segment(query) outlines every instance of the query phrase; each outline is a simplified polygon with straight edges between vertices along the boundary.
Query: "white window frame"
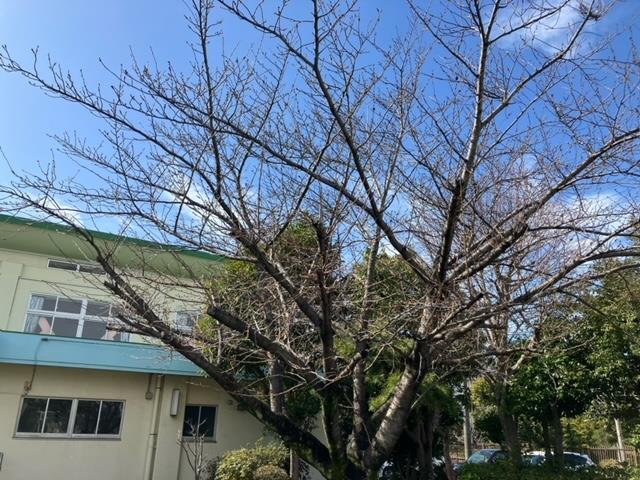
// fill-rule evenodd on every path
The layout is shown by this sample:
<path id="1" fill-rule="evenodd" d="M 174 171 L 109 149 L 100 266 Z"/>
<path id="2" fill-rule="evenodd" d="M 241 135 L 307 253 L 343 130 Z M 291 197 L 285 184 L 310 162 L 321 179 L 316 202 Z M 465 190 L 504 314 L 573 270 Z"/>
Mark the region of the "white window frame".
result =
<path id="1" fill-rule="evenodd" d="M 213 408 L 214 410 L 214 420 L 212 436 L 210 437 L 201 437 L 203 442 L 215 442 L 217 437 L 217 433 L 219 410 L 219 406 L 216 404 L 208 404 L 188 403 L 185 404 L 182 424 L 181 429 L 181 436 L 184 441 L 193 441 L 198 437 L 189 435 L 184 436 L 184 425 L 187 407 L 199 407 L 199 412 L 198 419 L 200 419 L 201 411 L 202 407 Z"/>
<path id="2" fill-rule="evenodd" d="M 130 341 L 130 334 L 127 332 L 120 332 L 121 340 L 116 340 L 82 337 L 85 320 L 94 321 L 100 321 L 106 323 L 110 321 L 118 321 L 112 315 L 114 306 L 106 302 L 85 298 L 77 298 L 62 296 L 57 294 L 45 293 L 31 293 L 28 301 L 23 328 L 23 332 L 31 333 L 26 331 L 29 315 L 38 315 L 48 317 L 63 317 L 78 320 L 78 324 L 74 338 L 82 338 L 88 340 L 121 341 L 126 342 Z M 31 301 L 34 296 L 56 297 L 56 301 L 55 310 L 60 299 L 78 301 L 82 302 L 80 313 L 72 313 L 53 311 L 34 309 L 30 309 Z M 86 314 L 87 306 L 90 301 L 98 303 L 103 303 L 108 304 L 110 308 L 108 317 L 102 317 Z M 55 336 L 54 332 L 46 334 Z"/>
<path id="3" fill-rule="evenodd" d="M 78 439 L 106 439 L 117 440 L 121 439 L 126 407 L 126 401 L 121 399 L 85 398 L 74 398 L 54 396 L 22 396 L 20 402 L 13 435 L 17 438 L 55 438 Z M 41 430 L 43 430 L 46 423 L 46 414 L 48 410 L 50 400 L 72 400 L 69 418 L 66 429 L 66 433 L 25 432 L 18 432 L 18 428 L 25 399 L 46 399 L 45 416 L 43 420 Z M 100 401 L 100 406 L 99 413 L 96 422 L 96 433 L 90 434 L 79 434 L 73 433 L 77 411 L 79 401 Z M 97 433 L 97 428 L 99 424 L 102 407 L 102 402 L 118 402 L 122 404 L 122 408 L 120 422 L 118 429 L 118 434 L 101 434 Z"/>

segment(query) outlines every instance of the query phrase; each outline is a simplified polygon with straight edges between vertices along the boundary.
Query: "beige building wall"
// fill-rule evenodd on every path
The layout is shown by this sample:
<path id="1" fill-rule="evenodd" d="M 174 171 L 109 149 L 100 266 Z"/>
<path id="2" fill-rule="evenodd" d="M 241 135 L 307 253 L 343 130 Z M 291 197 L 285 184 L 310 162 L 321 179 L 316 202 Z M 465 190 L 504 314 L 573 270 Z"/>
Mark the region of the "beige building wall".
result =
<path id="1" fill-rule="evenodd" d="M 26 316 L 31 294 L 42 294 L 64 296 L 80 299 L 88 299 L 113 303 L 114 298 L 100 284 L 105 278 L 89 274 L 72 272 L 48 267 L 48 259 L 57 257 L 32 253 L 26 253 L 13 250 L 0 249 L 0 330 L 24 331 Z M 196 291 L 178 287 L 170 289 L 173 297 L 160 298 L 155 291 L 153 296 L 160 307 L 158 311 L 165 311 L 167 320 L 172 321 L 176 310 L 193 310 L 201 308 L 202 304 L 188 301 L 198 297 Z M 150 339 L 132 334 L 130 341 L 149 343 Z M 145 286 L 140 284 L 141 290 Z"/>
<path id="2" fill-rule="evenodd" d="M 264 434 L 264 427 L 248 413 L 238 410 L 236 403 L 210 379 L 191 377 L 167 376 L 160 382 L 162 389 L 156 390 L 156 375 L 51 367 L 37 367 L 1 364 L 0 372 L 0 450 L 4 455 L 0 476 L 2 480 L 44 479 L 65 480 L 88 478 L 93 480 L 144 479 L 145 464 L 152 452 L 154 399 L 146 399 L 145 395 L 148 389 L 160 398 L 157 441 L 151 479 L 156 480 L 192 480 L 193 475 L 180 445 L 185 404 L 215 405 L 217 409 L 214 440 L 203 445 L 206 458 L 214 458 L 229 450 L 249 446 Z M 50 397 L 123 400 L 125 404 L 120 439 L 19 438 L 15 434 L 21 399 L 29 382 L 33 382 L 28 395 Z M 181 391 L 178 416 L 170 416 L 171 400 L 174 388 Z"/>
<path id="3" fill-rule="evenodd" d="M 239 410 L 235 401 L 210 379 L 193 377 L 71 368 L 0 364 L 0 453 L 3 457 L 0 469 L 0 480 L 46 479 L 59 480 L 89 479 L 94 480 L 127 480 L 131 479 L 158 480 L 186 480 L 194 478 L 181 445 L 184 409 L 187 404 L 217 406 L 215 439 L 204 444 L 204 453 L 207 458 L 214 458 L 229 450 L 249 446 L 265 435 L 264 426 L 247 413 Z M 39 293 L 108 301 L 108 295 L 95 276 L 48 268 L 48 260 L 56 256 L 0 248 L 0 330 L 23 332 L 30 296 Z M 24 395 L 125 401 L 121 435 L 119 439 L 22 438 L 15 435 L 21 400 Z M 180 403 L 177 416 L 169 415 L 173 390 L 180 390 Z M 173 311 L 184 308 L 179 300 L 171 299 Z M 149 342 L 145 338 L 133 335 L 133 342 Z M 153 393 L 153 399 L 147 399 L 149 390 Z M 322 478 L 315 472 L 311 478 Z M 157 435 L 152 435 L 157 424 Z"/>

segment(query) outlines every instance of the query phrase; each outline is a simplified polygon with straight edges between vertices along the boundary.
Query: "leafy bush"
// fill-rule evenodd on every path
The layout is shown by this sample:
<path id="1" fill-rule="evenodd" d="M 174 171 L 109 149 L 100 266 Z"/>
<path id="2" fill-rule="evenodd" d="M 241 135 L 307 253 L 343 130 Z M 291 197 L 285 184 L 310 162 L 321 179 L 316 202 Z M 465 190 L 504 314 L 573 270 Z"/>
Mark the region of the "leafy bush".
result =
<path id="1" fill-rule="evenodd" d="M 527 466 L 515 467 L 509 462 L 492 465 L 466 465 L 459 476 L 459 480 L 640 480 L 640 470 L 636 468 L 626 468 L 619 465 L 602 468 L 590 468 L 577 471 L 566 470 L 558 471 L 550 467 L 536 466 Z"/>
<path id="2" fill-rule="evenodd" d="M 254 480 L 289 480 L 289 476 L 285 470 L 279 467 L 272 465 L 265 465 L 256 469 L 254 476 Z"/>
<path id="3" fill-rule="evenodd" d="M 256 473 L 259 468 L 265 466 L 284 467 L 288 459 L 288 450 L 280 443 L 269 443 L 265 444 L 259 441 L 253 448 L 244 448 L 228 452 L 221 457 L 217 463 L 215 480 L 258 480 Z M 273 477 L 277 480 L 279 477 Z"/>

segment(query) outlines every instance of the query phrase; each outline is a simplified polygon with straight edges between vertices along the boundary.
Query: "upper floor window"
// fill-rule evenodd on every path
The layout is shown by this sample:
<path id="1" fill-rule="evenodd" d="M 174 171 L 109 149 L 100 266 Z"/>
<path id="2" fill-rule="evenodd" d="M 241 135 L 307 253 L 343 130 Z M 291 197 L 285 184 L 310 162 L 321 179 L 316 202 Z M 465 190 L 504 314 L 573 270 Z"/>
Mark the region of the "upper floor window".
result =
<path id="1" fill-rule="evenodd" d="M 66 260 L 48 259 L 48 267 L 53 268 L 84 273 L 101 274 L 105 273 L 101 266 L 93 264 L 88 264 L 78 263 Z"/>
<path id="2" fill-rule="evenodd" d="M 199 312 L 195 311 L 177 311 L 176 314 L 175 325 L 177 329 L 188 331 L 192 331 L 196 325 L 199 317 Z"/>
<path id="3" fill-rule="evenodd" d="M 120 435 L 124 406 L 124 401 L 37 397 L 23 397 L 16 432 L 16 436 L 69 437 L 91 437 L 116 438 Z"/>
<path id="4" fill-rule="evenodd" d="M 191 438 L 196 437 L 201 437 L 205 439 L 213 439 L 214 437 L 216 416 L 216 406 L 198 405 L 186 405 L 183 426 L 183 437 Z"/>
<path id="5" fill-rule="evenodd" d="M 108 321 L 113 321 L 114 307 L 107 303 L 84 299 L 75 299 L 58 296 L 34 294 L 30 299 L 25 326 L 25 332 L 95 339 L 124 341 L 128 340 L 128 333 L 111 331 L 106 328 Z"/>

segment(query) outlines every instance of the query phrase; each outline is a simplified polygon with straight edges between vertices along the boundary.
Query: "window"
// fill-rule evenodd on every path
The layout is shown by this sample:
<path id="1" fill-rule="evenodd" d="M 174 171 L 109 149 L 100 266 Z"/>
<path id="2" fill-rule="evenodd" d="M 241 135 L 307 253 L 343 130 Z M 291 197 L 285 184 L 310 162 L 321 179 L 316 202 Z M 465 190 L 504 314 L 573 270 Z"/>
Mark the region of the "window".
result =
<path id="1" fill-rule="evenodd" d="M 107 303 L 83 299 L 74 299 L 49 295 L 33 294 L 30 299 L 25 326 L 25 332 L 95 339 L 127 341 L 129 336 L 127 333 L 117 332 L 106 329 L 108 320 L 114 322 L 115 308 Z"/>
<path id="2" fill-rule="evenodd" d="M 195 311 L 177 311 L 176 314 L 175 325 L 178 329 L 187 331 L 191 331 L 196 326 L 199 316 L 199 312 Z"/>
<path id="3" fill-rule="evenodd" d="M 48 268 L 53 268 L 84 273 L 88 273 L 100 275 L 105 273 L 101 266 L 93 264 L 84 264 L 63 260 L 49 259 L 48 264 Z"/>
<path id="4" fill-rule="evenodd" d="M 213 439 L 215 430 L 216 410 L 216 406 L 194 405 L 186 405 L 183 427 L 183 437 L 191 438 L 199 436 L 208 439 Z"/>
<path id="5" fill-rule="evenodd" d="M 16 436 L 35 436 L 76 437 L 80 438 L 91 437 L 117 438 L 120 434 L 124 405 L 124 401 L 100 400 L 92 400 L 61 398 L 23 397 L 16 432 Z"/>

